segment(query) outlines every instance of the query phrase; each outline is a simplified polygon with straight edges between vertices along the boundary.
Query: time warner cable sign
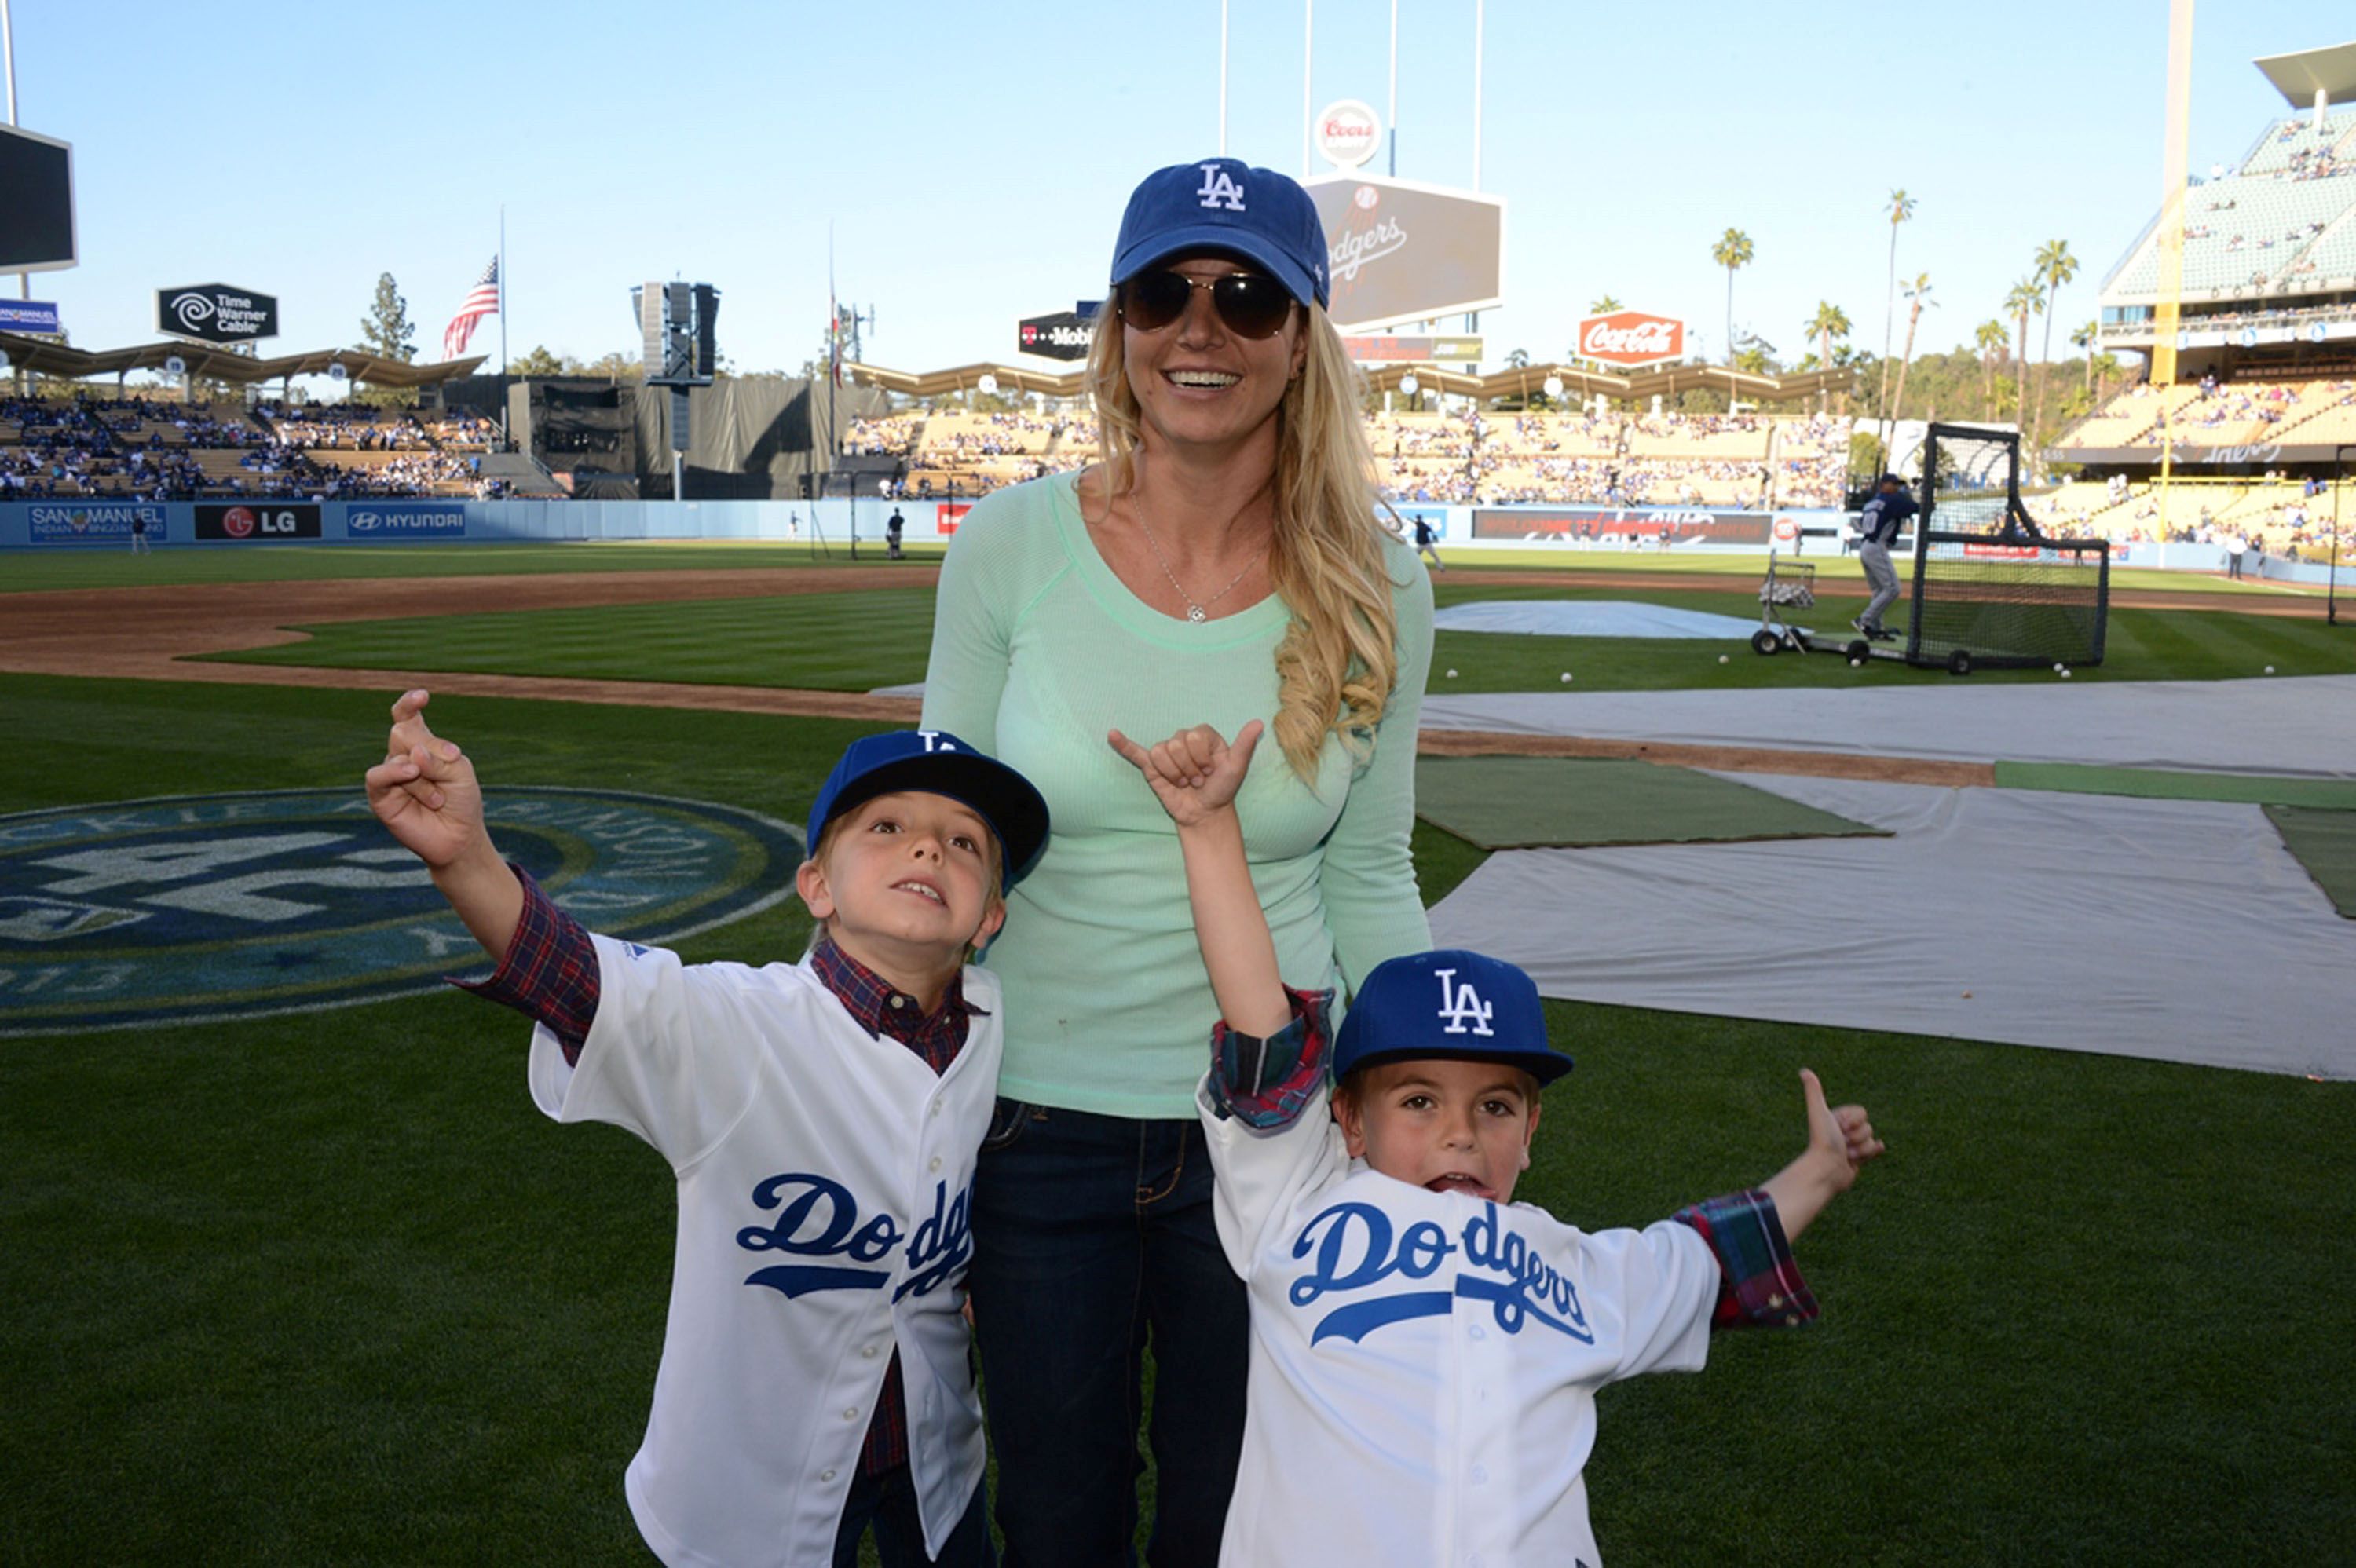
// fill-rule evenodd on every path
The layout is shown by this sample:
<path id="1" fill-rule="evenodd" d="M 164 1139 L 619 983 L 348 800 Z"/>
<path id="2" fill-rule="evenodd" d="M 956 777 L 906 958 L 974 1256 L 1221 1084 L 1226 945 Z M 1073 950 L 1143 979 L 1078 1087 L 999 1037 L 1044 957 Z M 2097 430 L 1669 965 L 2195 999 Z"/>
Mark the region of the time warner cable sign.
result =
<path id="1" fill-rule="evenodd" d="M 1504 199 L 1500 197 L 1353 173 L 1312 182 L 1307 186 L 1327 234 L 1332 297 L 1329 315 L 1344 333 L 1497 306 L 1502 301 Z"/>
<path id="2" fill-rule="evenodd" d="M 230 285 L 216 283 L 157 290 L 157 330 L 164 334 L 215 344 L 234 344 L 278 336 L 277 297 Z"/>

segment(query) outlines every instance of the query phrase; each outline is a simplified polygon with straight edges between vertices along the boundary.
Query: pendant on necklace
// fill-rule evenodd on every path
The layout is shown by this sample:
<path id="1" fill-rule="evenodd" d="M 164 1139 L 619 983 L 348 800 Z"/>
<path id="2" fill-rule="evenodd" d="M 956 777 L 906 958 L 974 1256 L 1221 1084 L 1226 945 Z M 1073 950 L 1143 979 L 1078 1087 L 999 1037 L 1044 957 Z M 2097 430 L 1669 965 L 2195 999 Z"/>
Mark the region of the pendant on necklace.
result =
<path id="1" fill-rule="evenodd" d="M 1186 618 L 1191 623 L 1201 624 L 1207 618 L 1204 606 L 1190 602 L 1187 606 Z"/>

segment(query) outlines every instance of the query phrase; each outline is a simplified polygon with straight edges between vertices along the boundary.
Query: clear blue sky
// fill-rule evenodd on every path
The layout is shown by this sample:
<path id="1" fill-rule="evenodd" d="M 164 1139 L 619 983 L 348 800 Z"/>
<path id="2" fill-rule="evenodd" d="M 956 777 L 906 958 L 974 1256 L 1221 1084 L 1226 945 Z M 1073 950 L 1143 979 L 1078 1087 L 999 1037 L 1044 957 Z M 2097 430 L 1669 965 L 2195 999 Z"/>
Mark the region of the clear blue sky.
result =
<path id="1" fill-rule="evenodd" d="M 20 123 L 75 144 L 81 266 L 33 277 L 33 297 L 59 300 L 74 342 L 98 348 L 153 340 L 155 288 L 218 279 L 278 295 L 283 334 L 265 353 L 353 343 L 380 272 L 396 276 L 430 360 L 445 321 L 507 229 L 511 351 L 540 345 L 585 358 L 633 347 L 626 289 L 648 276 L 709 281 L 722 288 L 721 346 L 741 369 L 793 368 L 816 354 L 828 303 L 830 225 L 838 292 L 878 315 L 867 358 L 910 370 L 1012 356 L 1015 320 L 1100 293 L 1123 200 L 1143 172 L 1212 152 L 1218 137 L 1218 0 L 714 4 L 410 0 L 399 5 L 13 0 Z M 1891 187 L 1921 203 L 1900 236 L 1899 268 L 1935 285 L 1918 349 L 1950 348 L 1992 315 L 2044 240 L 2068 240 L 2083 270 L 2058 308 L 2055 347 L 2094 313 L 2097 285 L 2158 204 L 2166 0 L 2003 0 L 1970 5 L 1487 3 L 1481 188 L 1508 199 L 1505 305 L 1481 319 L 1492 357 L 1562 357 L 1596 295 L 1690 320 L 1713 357 L 1722 343 L 1726 279 L 1708 252 L 1729 225 L 1752 236 L 1757 260 L 1735 280 L 1734 318 L 1794 359 L 1820 298 L 1846 309 L 1860 347 L 1881 347 Z M 2284 104 L 2250 59 L 2356 37 L 2346 4 L 2210 2 L 2196 19 L 2190 166 L 2236 158 Z M 1456 186 L 1472 180 L 1473 0 L 1400 0 L 1399 176 Z M 1300 0 L 1232 0 L 1228 148 L 1295 176 L 1301 170 L 1304 26 Z M 1385 108 L 1389 0 L 1315 0 L 1314 104 L 1353 95 Z M 498 353 L 495 321 L 475 341 Z"/>

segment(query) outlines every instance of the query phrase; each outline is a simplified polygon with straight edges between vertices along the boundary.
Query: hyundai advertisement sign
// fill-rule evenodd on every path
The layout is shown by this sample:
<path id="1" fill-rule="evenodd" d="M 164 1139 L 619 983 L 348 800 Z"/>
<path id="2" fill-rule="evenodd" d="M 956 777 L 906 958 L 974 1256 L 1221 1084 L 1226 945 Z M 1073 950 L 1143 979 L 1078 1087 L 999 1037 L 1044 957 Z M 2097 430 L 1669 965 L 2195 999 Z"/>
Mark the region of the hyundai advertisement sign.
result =
<path id="1" fill-rule="evenodd" d="M 351 504 L 346 514 L 345 531 L 350 539 L 363 541 L 463 537 L 466 531 L 464 507 L 453 504 L 442 505 L 389 502 Z"/>

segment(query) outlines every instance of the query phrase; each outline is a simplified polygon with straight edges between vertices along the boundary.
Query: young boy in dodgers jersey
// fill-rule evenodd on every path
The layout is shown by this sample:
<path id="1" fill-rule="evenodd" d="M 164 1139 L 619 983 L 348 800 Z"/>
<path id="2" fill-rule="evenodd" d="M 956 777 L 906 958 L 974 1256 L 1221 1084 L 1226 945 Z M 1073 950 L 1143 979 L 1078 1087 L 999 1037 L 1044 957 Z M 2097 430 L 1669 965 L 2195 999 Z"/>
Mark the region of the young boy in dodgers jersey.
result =
<path id="1" fill-rule="evenodd" d="M 1644 1371 L 1699 1369 L 1712 1326 L 1798 1322 L 1816 1313 L 1787 1244 L 1881 1147 L 1861 1107 L 1828 1108 L 1814 1073 L 1801 1072 L 1811 1127 L 1808 1149 L 1761 1189 L 1700 1204 L 1645 1230 L 1586 1233 L 1511 1197 L 1539 1117 L 1538 1091 L 1572 1066 L 1548 1044 L 1536 987 L 1519 968 L 1471 952 L 1395 957 L 1369 972 L 1334 1042 L 1333 1116 L 1314 1103 L 1326 1069 L 1326 993 L 1284 987 L 1250 880 L 1232 800 L 1260 733 L 1254 722 L 1229 747 L 1205 725 L 1148 750 L 1114 732 L 1112 745 L 1139 768 L 1178 825 L 1201 946 L 1223 1016 L 1198 1103 L 1216 1176 L 1220 1240 L 1248 1289 L 1253 1333 L 1244 1451 L 1220 1560 L 1237 1564 L 1598 1565 L 1581 1476 L 1596 1434 L 1594 1393 L 1602 1384 Z"/>
<path id="2" fill-rule="evenodd" d="M 897 732 L 853 741 L 817 795 L 796 885 L 823 932 L 799 965 L 684 965 L 674 954 L 587 933 L 490 847 L 472 763 L 425 727 L 422 690 L 396 702 L 386 762 L 367 773 L 372 809 L 413 852 L 499 967 L 477 990 L 536 1018 L 528 1072 L 535 1103 L 558 1121 L 604 1120 L 633 1130 L 670 1160 L 678 1177 L 679 1220 L 669 1324 L 646 1437 L 625 1478 L 633 1514 L 648 1543 L 666 1563 L 848 1565 L 872 1521 L 885 1568 L 928 1563 L 982 1568 L 993 1561 L 982 1490 L 984 1445 L 961 1308 L 974 1164 L 994 1101 L 1001 1040 L 995 978 L 963 963 L 1003 922 L 1002 890 L 1030 868 L 1048 836 L 1045 803 L 1021 775 L 943 732 Z"/>

